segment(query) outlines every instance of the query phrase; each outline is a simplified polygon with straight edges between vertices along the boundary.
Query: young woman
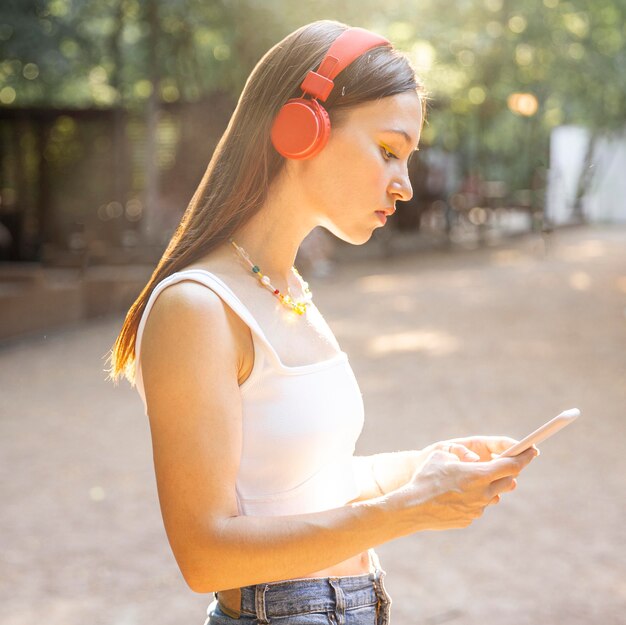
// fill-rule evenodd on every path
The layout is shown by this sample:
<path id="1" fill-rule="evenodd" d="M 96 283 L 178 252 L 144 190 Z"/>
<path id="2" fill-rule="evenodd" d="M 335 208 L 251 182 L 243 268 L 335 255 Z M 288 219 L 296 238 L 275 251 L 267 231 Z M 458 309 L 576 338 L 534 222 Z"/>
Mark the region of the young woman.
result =
<path id="1" fill-rule="evenodd" d="M 354 447 L 363 426 L 363 400 L 349 362 L 314 303 L 308 286 L 293 266 L 299 245 L 313 228 L 320 225 L 354 246 L 365 243 L 395 210 L 395 202 L 412 197 L 406 162 L 417 147 L 424 114 L 424 92 L 407 59 L 379 35 L 326 19 L 301 27 L 272 48 L 253 70 L 206 173 L 152 277 L 130 310 L 111 354 L 111 377 L 125 376 L 138 387 L 150 422 L 159 499 L 168 539 L 185 580 L 192 590 L 217 594 L 209 606 L 207 624 L 224 625 L 237 622 L 290 625 L 389 623 L 390 604 L 375 546 L 417 531 L 465 527 L 516 485 L 515 478 L 537 453 L 533 448 L 513 459 L 491 459 L 515 441 L 504 437 L 474 437 L 440 442 L 423 449 L 354 458 Z"/>

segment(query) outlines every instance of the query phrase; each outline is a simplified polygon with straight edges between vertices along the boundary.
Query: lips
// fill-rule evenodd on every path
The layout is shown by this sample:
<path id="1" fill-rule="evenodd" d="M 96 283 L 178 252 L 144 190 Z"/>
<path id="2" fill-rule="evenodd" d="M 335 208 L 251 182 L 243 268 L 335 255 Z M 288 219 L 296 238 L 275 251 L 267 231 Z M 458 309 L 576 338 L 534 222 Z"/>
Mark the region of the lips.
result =
<path id="1" fill-rule="evenodd" d="M 382 210 L 377 211 L 375 212 L 383 213 L 386 217 L 390 216 L 394 214 L 396 210 L 395 205 L 394 207 L 382 209 Z"/>

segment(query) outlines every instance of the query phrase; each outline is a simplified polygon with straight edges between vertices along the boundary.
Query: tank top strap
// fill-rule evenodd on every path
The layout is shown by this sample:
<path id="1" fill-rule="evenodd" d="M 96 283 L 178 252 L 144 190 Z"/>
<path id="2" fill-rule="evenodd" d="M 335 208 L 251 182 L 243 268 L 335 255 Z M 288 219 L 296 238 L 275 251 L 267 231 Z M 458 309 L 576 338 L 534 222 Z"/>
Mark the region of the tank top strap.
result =
<path id="1" fill-rule="evenodd" d="M 249 310 L 226 283 L 214 274 L 206 270 L 200 269 L 189 269 L 176 272 L 165 278 L 157 284 L 151 293 L 144 311 L 137 331 L 135 353 L 136 361 L 139 362 L 141 339 L 150 310 L 161 291 L 171 284 L 185 280 L 193 280 L 206 286 L 216 293 L 243 321 L 250 329 L 255 343 L 259 342 L 264 347 L 266 352 L 273 361 L 277 359 L 276 353 L 256 320 Z"/>

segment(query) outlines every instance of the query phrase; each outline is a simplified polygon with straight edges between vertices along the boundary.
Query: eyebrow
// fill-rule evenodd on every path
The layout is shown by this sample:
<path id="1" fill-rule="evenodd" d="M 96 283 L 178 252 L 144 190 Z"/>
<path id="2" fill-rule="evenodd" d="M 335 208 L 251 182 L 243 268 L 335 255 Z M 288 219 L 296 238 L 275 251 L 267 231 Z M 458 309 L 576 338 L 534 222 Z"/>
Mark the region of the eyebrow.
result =
<path id="1" fill-rule="evenodd" d="M 401 129 L 397 129 L 393 128 L 394 129 L 386 129 L 381 132 L 387 133 L 391 133 L 401 135 L 404 139 L 407 144 L 412 145 L 413 141 L 410 135 L 405 131 Z M 414 148 L 414 152 L 419 150 L 419 148 Z"/>

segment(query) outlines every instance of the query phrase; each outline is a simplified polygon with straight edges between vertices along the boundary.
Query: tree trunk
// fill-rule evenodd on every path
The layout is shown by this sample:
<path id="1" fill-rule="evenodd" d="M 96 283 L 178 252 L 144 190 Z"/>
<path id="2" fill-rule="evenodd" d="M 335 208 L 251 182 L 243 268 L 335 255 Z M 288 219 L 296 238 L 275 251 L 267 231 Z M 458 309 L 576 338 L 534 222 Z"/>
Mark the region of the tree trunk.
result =
<path id="1" fill-rule="evenodd" d="M 146 112 L 146 142 L 145 165 L 146 169 L 145 184 L 145 197 L 142 224 L 142 234 L 144 243 L 150 245 L 160 245 L 160 227 L 159 184 L 157 154 L 157 141 L 156 137 L 159 112 L 159 101 L 158 97 L 159 81 L 159 72 L 157 54 L 159 24 L 157 0 L 147 0 L 146 6 L 149 28 L 148 45 L 149 71 L 152 88 L 148 101 Z"/>

